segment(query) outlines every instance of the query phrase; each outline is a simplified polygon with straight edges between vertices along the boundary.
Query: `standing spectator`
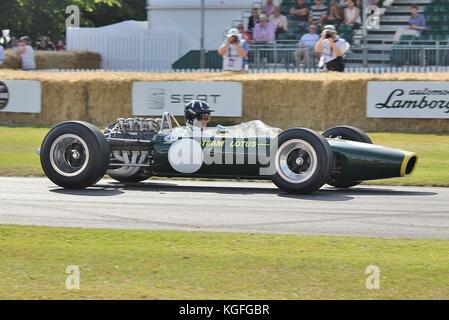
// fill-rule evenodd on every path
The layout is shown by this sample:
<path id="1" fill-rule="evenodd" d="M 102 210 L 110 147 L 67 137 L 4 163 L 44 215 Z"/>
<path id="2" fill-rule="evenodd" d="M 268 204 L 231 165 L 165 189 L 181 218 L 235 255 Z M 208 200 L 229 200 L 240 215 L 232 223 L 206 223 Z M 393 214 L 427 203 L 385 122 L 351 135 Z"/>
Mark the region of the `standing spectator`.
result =
<path id="1" fill-rule="evenodd" d="M 426 20 L 423 14 L 418 13 L 418 7 L 416 4 L 412 4 L 410 8 L 411 14 L 409 21 L 407 26 L 403 26 L 398 28 L 394 36 L 394 43 L 399 43 L 400 39 L 402 35 L 412 35 L 418 38 L 422 33 L 422 32 L 426 30 Z"/>
<path id="2" fill-rule="evenodd" d="M 308 21 L 309 11 L 309 7 L 305 4 L 305 0 L 297 0 L 295 6 L 290 9 L 290 14 L 293 15 L 293 19 L 297 22 L 300 28 L 304 28 Z"/>
<path id="3" fill-rule="evenodd" d="M 282 15 L 281 12 L 280 7 L 276 7 L 274 13 L 274 14 L 271 19 L 271 22 L 275 28 L 276 35 L 279 35 L 277 34 L 288 32 L 288 24 L 286 16 Z"/>
<path id="4" fill-rule="evenodd" d="M 314 48 L 320 37 L 317 33 L 318 29 L 316 25 L 309 25 L 309 33 L 303 35 L 300 40 L 298 44 L 298 49 L 294 53 L 295 62 L 297 67 L 300 67 L 301 62 L 303 62 L 305 67 L 312 67 L 312 62 L 311 55 L 313 58 L 313 52 Z"/>
<path id="5" fill-rule="evenodd" d="M 259 22 L 255 27 L 253 33 L 253 41 L 257 43 L 261 43 L 274 42 L 275 40 L 275 29 L 272 23 L 270 22 L 265 14 L 261 14 L 259 17 Z"/>
<path id="6" fill-rule="evenodd" d="M 273 15 L 274 15 L 275 9 L 275 3 L 274 5 L 273 0 L 265 0 L 265 2 L 262 8 L 262 12 L 268 16 L 266 17 L 270 17 L 269 18 Z"/>
<path id="7" fill-rule="evenodd" d="M 324 22 L 328 14 L 328 9 L 326 5 L 324 5 L 322 0 L 315 0 L 315 4 L 311 6 L 309 16 L 309 24 L 313 24 L 322 25 Z"/>
<path id="8" fill-rule="evenodd" d="M 328 25 L 324 27 L 321 37 L 315 46 L 315 52 L 321 56 L 319 66 L 323 71 L 329 71 L 344 72 L 345 66 L 343 57 L 350 48 L 350 46 L 348 42 L 338 36 L 335 26 L 331 25 Z"/>
<path id="9" fill-rule="evenodd" d="M 23 70 L 35 70 L 36 68 L 34 53 L 34 51 L 32 47 L 31 46 L 32 41 L 30 40 L 32 39 L 27 36 L 25 36 L 20 38 L 20 40 L 16 53 L 21 59 L 22 67 Z"/>
<path id="10" fill-rule="evenodd" d="M 347 25 L 352 25 L 354 29 L 358 29 L 360 27 L 361 23 L 360 10 L 359 8 L 355 6 L 355 4 L 353 0 L 348 0 L 347 3 L 348 7 L 344 9 L 344 24 Z"/>
<path id="11" fill-rule="evenodd" d="M 218 55 L 223 56 L 223 71 L 243 71 L 245 66 L 244 61 L 248 54 L 248 46 L 247 42 L 243 39 L 241 39 L 241 35 L 237 29 L 230 29 L 228 33 L 225 41 L 220 47 L 218 51 Z"/>
<path id="12" fill-rule="evenodd" d="M 248 21 L 248 24 L 247 31 L 251 33 L 252 35 L 255 26 L 258 22 L 259 16 L 259 10 L 257 7 L 253 7 L 251 11 L 251 15 Z"/>
<path id="13" fill-rule="evenodd" d="M 0 67 L 3 63 L 5 58 L 4 53 L 4 49 L 2 45 L 0 45 Z"/>
<path id="14" fill-rule="evenodd" d="M 336 0 L 331 0 L 329 4 L 329 13 L 327 17 L 326 18 L 326 24 L 331 24 L 337 26 L 343 21 L 343 13 L 341 9 Z"/>

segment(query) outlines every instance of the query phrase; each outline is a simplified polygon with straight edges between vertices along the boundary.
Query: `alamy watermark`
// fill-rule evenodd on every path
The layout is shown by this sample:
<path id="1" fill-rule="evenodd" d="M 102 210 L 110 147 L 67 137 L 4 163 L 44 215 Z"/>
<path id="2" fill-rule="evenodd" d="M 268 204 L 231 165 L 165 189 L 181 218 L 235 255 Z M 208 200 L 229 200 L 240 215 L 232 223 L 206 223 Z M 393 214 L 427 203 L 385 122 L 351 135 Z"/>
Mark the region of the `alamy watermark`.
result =
<path id="1" fill-rule="evenodd" d="M 380 268 L 375 265 L 371 265 L 367 267 L 365 271 L 365 275 L 367 275 L 366 281 L 365 283 L 366 289 L 371 290 L 379 290 L 380 288 Z"/>
<path id="2" fill-rule="evenodd" d="M 66 28 L 79 28 L 80 26 L 80 10 L 78 6 L 74 5 L 71 5 L 66 7 L 66 11 L 64 12 L 69 15 L 66 20 Z"/>
<path id="3" fill-rule="evenodd" d="M 72 265 L 68 265 L 65 271 L 68 276 L 66 278 L 66 289 L 69 290 L 80 290 L 80 269 L 78 266 Z"/>
<path id="4" fill-rule="evenodd" d="M 379 30 L 380 28 L 380 20 L 381 10 L 378 6 L 374 5 L 370 5 L 366 7 L 365 11 L 367 15 L 366 18 L 366 28 L 369 30 Z"/>

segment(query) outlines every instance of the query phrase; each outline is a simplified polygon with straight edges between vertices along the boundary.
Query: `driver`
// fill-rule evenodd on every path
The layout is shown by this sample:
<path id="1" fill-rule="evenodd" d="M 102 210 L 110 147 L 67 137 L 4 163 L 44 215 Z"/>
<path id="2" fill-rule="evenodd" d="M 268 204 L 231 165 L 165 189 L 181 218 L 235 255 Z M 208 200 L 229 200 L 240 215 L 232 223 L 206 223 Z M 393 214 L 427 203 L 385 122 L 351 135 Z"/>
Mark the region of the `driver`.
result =
<path id="1" fill-rule="evenodd" d="M 193 100 L 185 105 L 185 115 L 186 123 L 187 127 L 205 129 L 210 121 L 210 116 L 215 110 L 211 109 L 208 103 L 200 100 Z"/>

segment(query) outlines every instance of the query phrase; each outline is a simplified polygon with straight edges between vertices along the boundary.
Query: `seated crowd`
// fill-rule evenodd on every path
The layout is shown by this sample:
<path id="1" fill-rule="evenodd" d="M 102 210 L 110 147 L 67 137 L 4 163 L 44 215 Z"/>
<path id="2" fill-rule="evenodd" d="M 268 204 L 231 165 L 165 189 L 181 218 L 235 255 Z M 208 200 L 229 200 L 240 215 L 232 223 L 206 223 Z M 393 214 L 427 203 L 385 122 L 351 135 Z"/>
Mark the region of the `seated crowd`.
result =
<path id="1" fill-rule="evenodd" d="M 337 29 L 341 25 L 347 26 L 353 29 L 358 29 L 361 24 L 361 15 L 359 7 L 359 0 L 312 0 L 315 2 L 310 5 L 304 0 L 296 0 L 296 3 L 286 12 L 282 12 L 281 7 L 275 5 L 274 0 L 265 0 L 261 8 L 255 7 L 252 8 L 247 27 L 243 32 L 247 41 L 254 43 L 268 43 L 273 42 L 280 38 L 282 34 L 288 33 L 291 34 L 297 32 L 297 38 L 302 34 L 306 33 L 310 25 L 317 25 L 317 31 L 325 25 L 333 24 Z M 239 30 L 245 29 L 243 25 L 240 25 Z M 295 30 L 288 30 L 292 25 Z"/>

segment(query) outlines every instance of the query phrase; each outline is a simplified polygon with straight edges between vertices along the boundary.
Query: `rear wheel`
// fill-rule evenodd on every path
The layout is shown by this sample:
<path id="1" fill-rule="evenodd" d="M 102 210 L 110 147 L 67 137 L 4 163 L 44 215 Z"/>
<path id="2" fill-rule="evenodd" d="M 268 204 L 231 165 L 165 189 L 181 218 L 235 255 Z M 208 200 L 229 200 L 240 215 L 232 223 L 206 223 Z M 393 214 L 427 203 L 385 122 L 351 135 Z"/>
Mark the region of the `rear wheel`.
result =
<path id="1" fill-rule="evenodd" d="M 324 138 L 333 138 L 364 143 L 372 144 L 372 142 L 368 135 L 363 131 L 355 127 L 347 126 L 341 126 L 332 128 L 323 133 Z M 363 182 L 352 182 L 354 181 L 344 182 L 331 180 L 326 183 L 338 189 L 345 189 L 357 186 Z"/>
<path id="2" fill-rule="evenodd" d="M 95 184 L 104 176 L 108 166 L 109 160 L 109 147 L 105 138 L 99 129 L 88 123 L 82 122 L 66 122 L 57 126 L 50 131 L 45 138 L 41 148 L 40 157 L 42 168 L 48 178 L 57 185 L 69 189 L 81 189 Z"/>
<path id="3" fill-rule="evenodd" d="M 302 194 L 311 193 L 321 188 L 329 178 L 332 169 L 333 161 L 333 153 L 331 148 L 325 138 L 314 131 L 307 129 L 298 128 L 288 130 L 280 134 L 278 138 L 278 148 L 273 160 L 275 164 L 276 173 L 272 179 L 274 184 L 280 189 L 287 192 Z"/>

